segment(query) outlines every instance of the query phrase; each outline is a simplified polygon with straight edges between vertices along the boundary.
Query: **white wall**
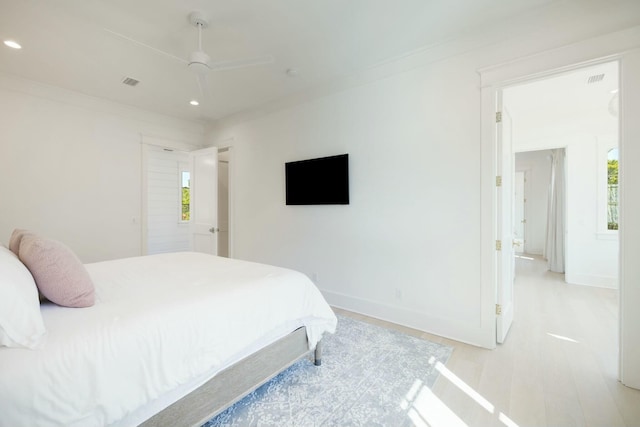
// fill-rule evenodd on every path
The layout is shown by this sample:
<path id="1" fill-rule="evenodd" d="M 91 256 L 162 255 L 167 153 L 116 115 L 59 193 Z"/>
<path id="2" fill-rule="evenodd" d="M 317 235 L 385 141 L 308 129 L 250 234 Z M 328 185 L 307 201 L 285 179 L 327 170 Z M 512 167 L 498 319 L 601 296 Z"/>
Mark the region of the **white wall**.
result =
<path id="1" fill-rule="evenodd" d="M 211 133 L 210 142 L 215 145 L 232 138 L 236 154 L 235 249 L 236 257 L 296 268 L 315 278 L 330 303 L 467 342 L 490 346 L 490 334 L 482 335 L 481 325 L 492 324 L 482 305 L 480 241 L 480 82 L 477 70 L 486 65 L 504 62 L 537 51 L 543 51 L 580 38 L 580 31 L 592 31 L 601 20 L 594 16 L 592 21 L 578 23 L 552 34 L 547 31 L 519 37 L 513 36 L 496 45 L 474 49 L 469 52 L 426 64 L 394 74 L 302 104 L 281 104 L 289 107 L 243 121 L 223 123 Z M 339 153 L 350 154 L 351 202 L 349 206 L 287 207 L 284 203 L 284 162 Z"/>
<path id="2" fill-rule="evenodd" d="M 526 171 L 525 196 L 526 200 L 525 215 L 526 220 L 525 249 L 528 254 L 542 255 L 544 248 L 546 237 L 546 230 L 548 195 L 550 181 L 551 169 L 551 150 L 542 150 L 538 151 L 515 153 L 515 171 Z"/>
<path id="3" fill-rule="evenodd" d="M 201 145 L 203 129 L 201 125 L 158 115 L 0 74 L 0 225 L 0 241 L 7 242 L 13 228 L 28 228 L 64 242 L 76 252 L 83 262 L 89 262 L 141 254 L 141 135 L 152 135 Z"/>
<path id="4" fill-rule="evenodd" d="M 383 317 L 385 310 L 399 310 L 425 328 L 444 319 L 456 318 L 461 324 L 479 322 L 479 309 L 473 293 L 469 291 L 479 275 L 478 247 L 479 243 L 477 177 L 479 173 L 479 146 L 471 150 L 467 143 L 477 137 L 478 125 L 472 113 L 477 107 L 466 96 L 478 97 L 474 70 L 446 63 L 425 71 L 409 73 L 399 80 L 391 79 L 324 98 L 232 129 L 235 155 L 236 215 L 235 253 L 237 257 L 295 268 L 317 278 L 318 284 L 333 303 L 363 310 L 372 303 Z M 349 152 L 351 204 L 347 206 L 284 206 L 284 163 L 288 161 Z M 439 107 L 445 97 L 458 106 L 461 116 L 453 117 Z M 456 246 L 457 257 L 452 257 L 444 248 Z M 424 123 L 434 121 L 440 126 L 429 126 Z M 466 268 L 458 268 L 462 260 Z"/>

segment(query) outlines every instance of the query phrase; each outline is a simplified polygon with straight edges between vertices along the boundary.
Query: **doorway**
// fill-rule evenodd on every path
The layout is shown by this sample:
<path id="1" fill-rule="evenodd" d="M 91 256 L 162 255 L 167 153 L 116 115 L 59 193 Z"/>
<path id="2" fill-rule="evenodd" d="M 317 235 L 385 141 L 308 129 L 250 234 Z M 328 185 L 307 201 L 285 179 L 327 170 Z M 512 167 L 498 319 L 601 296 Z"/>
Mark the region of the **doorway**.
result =
<path id="1" fill-rule="evenodd" d="M 514 176 L 524 180 L 524 170 L 528 170 L 531 193 L 524 201 L 518 201 L 519 186 L 524 189 L 524 185 L 514 178 L 514 248 L 517 252 L 520 242 L 517 235 L 527 229 L 529 235 L 523 245 L 528 254 L 544 256 L 549 262 L 550 270 L 565 274 L 566 283 L 618 289 L 618 232 L 608 224 L 607 213 L 611 206 L 616 209 L 618 205 L 617 194 L 611 191 L 608 153 L 618 148 L 619 124 L 617 115 L 618 89 L 618 61 L 613 61 L 590 66 L 553 76 L 508 87 L 503 90 L 503 105 L 510 110 L 512 150 L 514 154 Z M 522 205 L 530 208 L 524 223 L 519 223 L 518 214 Z M 549 229 L 550 214 L 557 211 L 557 228 Z M 565 160 L 552 166 L 557 154 L 565 154 Z M 557 208 L 549 196 L 556 194 Z M 562 179 L 558 188 L 551 187 L 558 179 Z M 559 228 L 561 236 L 552 236 Z M 555 258 L 554 249 L 561 252 Z"/>
<path id="2" fill-rule="evenodd" d="M 497 157 L 502 154 L 496 144 L 497 129 L 496 122 L 496 100 L 504 87 L 556 74 L 563 71 L 579 69 L 587 66 L 615 60 L 619 61 L 620 77 L 619 125 L 620 129 L 620 201 L 619 278 L 620 293 L 619 306 L 619 380 L 626 386 L 640 388 L 640 363 L 635 355 L 640 354 L 640 312 L 636 309 L 640 301 L 640 266 L 636 259 L 640 250 L 638 240 L 632 237 L 639 235 L 640 223 L 631 219 L 640 216 L 640 196 L 627 184 L 640 181 L 640 169 L 626 166 L 637 164 L 640 160 L 640 149 L 632 142 L 640 139 L 640 123 L 632 118 L 640 107 L 640 81 L 631 77 L 640 73 L 640 40 L 635 33 L 619 32 L 583 41 L 531 56 L 527 56 L 511 62 L 478 70 L 480 75 L 482 120 L 481 127 L 481 269 L 482 315 L 480 325 L 484 346 L 488 348 L 496 348 L 496 302 L 502 289 L 498 278 L 496 239 L 498 230 L 496 221 L 497 207 Z"/>
<path id="3" fill-rule="evenodd" d="M 233 205 L 231 189 L 232 183 L 232 147 L 192 150 L 185 150 L 150 144 L 142 144 L 142 251 L 143 255 L 193 250 L 231 257 L 233 240 L 231 231 L 232 225 L 231 214 Z M 196 174 L 200 182 L 196 187 Z M 209 167 L 211 162 L 215 163 L 213 168 Z"/>
<path id="4" fill-rule="evenodd" d="M 534 200 L 521 195 L 525 188 L 525 169 L 532 169 L 532 165 L 518 166 L 517 152 L 535 152 L 539 150 L 550 150 L 550 155 L 543 154 L 546 164 L 551 163 L 550 174 L 546 172 L 546 195 L 542 194 L 541 201 L 546 200 L 546 221 L 538 220 L 545 225 L 542 253 L 551 271 L 564 274 L 566 283 L 618 289 L 619 268 L 617 230 L 607 229 L 606 215 L 601 215 L 609 208 L 607 186 L 607 155 L 619 142 L 619 120 L 617 115 L 619 63 L 615 61 L 599 63 L 541 78 L 528 80 L 497 89 L 496 137 L 498 156 L 497 170 L 504 188 L 497 190 L 497 228 L 502 244 L 502 252 L 497 256 L 498 274 L 496 321 L 496 342 L 503 343 L 515 317 L 516 268 L 515 257 L 533 262 L 534 258 L 519 255 L 518 250 L 526 245 L 528 252 L 532 252 L 532 245 L 524 243 L 524 229 L 531 239 L 531 228 L 520 227 L 533 218 L 529 215 L 520 223 L 519 218 Z"/>
<path id="5" fill-rule="evenodd" d="M 147 144 L 143 144 L 143 217 L 142 240 L 143 254 L 147 255 L 168 252 L 176 252 L 189 250 L 189 196 L 190 178 L 189 153 L 181 150 Z M 185 189 L 187 193 L 185 198 Z"/>
<path id="6" fill-rule="evenodd" d="M 219 226 L 218 239 L 218 256 L 230 257 L 230 205 L 229 201 L 230 195 L 229 189 L 230 183 L 230 177 L 231 147 L 218 148 L 218 222 Z"/>
<path id="7" fill-rule="evenodd" d="M 513 211 L 514 152 L 565 146 L 566 150 L 553 150 L 553 174 L 550 198 L 549 224 L 559 226 L 548 229 L 548 237 L 545 242 L 545 250 L 550 256 L 552 270 L 564 272 L 565 239 L 567 241 L 568 265 L 581 265 L 585 269 L 572 271 L 566 277 L 572 283 L 599 285 L 585 282 L 598 278 L 593 269 L 602 267 L 600 254 L 587 253 L 579 238 L 586 235 L 585 228 L 592 236 L 600 236 L 592 219 L 601 208 L 594 203 L 588 206 L 584 202 L 598 193 L 599 181 L 592 173 L 571 178 L 580 161 L 598 162 L 594 150 L 581 158 L 577 147 L 588 144 L 597 145 L 612 137 L 608 133 L 610 128 L 616 142 L 619 136 L 617 110 L 617 92 L 619 70 L 619 61 L 602 61 L 554 73 L 548 72 L 543 76 L 523 78 L 510 84 L 502 83 L 483 89 L 483 112 L 493 111 L 495 118 L 493 126 L 483 121 L 483 141 L 488 144 L 487 151 L 495 154 L 488 162 L 495 173 L 495 186 L 490 193 L 485 193 L 493 205 L 492 216 L 495 223 L 490 227 L 496 237 L 493 259 L 494 270 L 490 271 L 496 281 L 495 334 L 497 344 L 504 342 L 514 317 L 514 244 Z M 563 227 L 567 217 L 584 215 L 569 235 Z M 619 268 L 617 262 L 610 277 L 599 277 L 610 283 L 609 287 L 617 287 Z M 565 187 L 564 176 L 565 152 L 572 161 L 568 170 L 570 178 Z M 579 264 L 576 260 L 590 257 L 593 262 Z M 563 201 L 566 186 L 572 199 Z M 606 172 L 601 184 L 606 188 Z M 529 91 L 528 96 L 516 96 Z M 570 208 L 569 213 L 564 211 L 565 205 Z M 551 89 L 543 93 L 542 88 Z M 583 206 L 581 212 L 576 206 Z M 602 206 L 606 211 L 606 201 Z M 612 245 L 617 248 L 615 240 Z M 518 99 L 526 101 L 518 103 Z"/>

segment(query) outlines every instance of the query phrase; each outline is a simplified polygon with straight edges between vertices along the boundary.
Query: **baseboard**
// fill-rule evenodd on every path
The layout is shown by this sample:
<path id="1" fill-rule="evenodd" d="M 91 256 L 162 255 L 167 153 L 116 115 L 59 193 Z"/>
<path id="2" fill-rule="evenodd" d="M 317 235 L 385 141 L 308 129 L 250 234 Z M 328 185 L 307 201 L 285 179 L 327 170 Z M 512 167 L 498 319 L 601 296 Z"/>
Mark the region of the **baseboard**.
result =
<path id="1" fill-rule="evenodd" d="M 480 321 L 476 324 L 463 324 L 453 319 L 446 319 L 434 317 L 424 313 L 401 307 L 394 306 L 321 289 L 322 294 L 331 306 L 411 328 L 450 339 L 485 348 L 495 348 L 495 336 L 488 337 L 480 326 Z"/>
<path id="2" fill-rule="evenodd" d="M 605 288 L 612 289 L 619 289 L 619 280 L 617 277 L 607 276 L 584 275 L 578 274 L 573 274 L 565 273 L 565 281 L 570 284 L 580 285 L 585 286 Z"/>

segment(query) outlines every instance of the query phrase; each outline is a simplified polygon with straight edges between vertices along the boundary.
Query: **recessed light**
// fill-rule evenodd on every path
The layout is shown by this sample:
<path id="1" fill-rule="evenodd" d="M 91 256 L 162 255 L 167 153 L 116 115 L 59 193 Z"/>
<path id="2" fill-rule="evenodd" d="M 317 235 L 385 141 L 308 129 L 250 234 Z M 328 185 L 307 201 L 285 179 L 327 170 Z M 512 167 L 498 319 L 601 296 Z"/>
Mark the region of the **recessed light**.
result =
<path id="1" fill-rule="evenodd" d="M 196 100 L 191 100 L 190 103 L 190 105 L 194 106 L 198 106 L 199 104 L 200 103 Z"/>
<path id="2" fill-rule="evenodd" d="M 20 44 L 12 40 L 5 40 L 4 43 L 7 46 L 14 49 L 21 49 L 22 47 Z"/>

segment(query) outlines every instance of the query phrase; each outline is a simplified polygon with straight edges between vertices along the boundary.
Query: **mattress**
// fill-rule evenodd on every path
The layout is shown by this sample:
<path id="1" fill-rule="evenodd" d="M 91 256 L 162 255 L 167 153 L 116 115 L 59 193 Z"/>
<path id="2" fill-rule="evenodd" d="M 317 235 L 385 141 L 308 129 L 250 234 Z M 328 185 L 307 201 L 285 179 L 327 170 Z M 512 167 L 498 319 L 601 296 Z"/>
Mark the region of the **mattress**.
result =
<path id="1" fill-rule="evenodd" d="M 334 333 L 336 318 L 318 290 L 306 276 L 293 270 L 196 253 L 185 252 L 122 259 L 86 265 L 96 287 L 96 305 L 80 309 L 43 304 L 41 308 L 47 332 L 45 347 L 36 350 L 0 347 L 0 426 L 74 426 L 135 425 L 182 397 L 226 367 L 301 326 L 306 327 L 310 348 L 314 347 L 325 332 Z"/>

